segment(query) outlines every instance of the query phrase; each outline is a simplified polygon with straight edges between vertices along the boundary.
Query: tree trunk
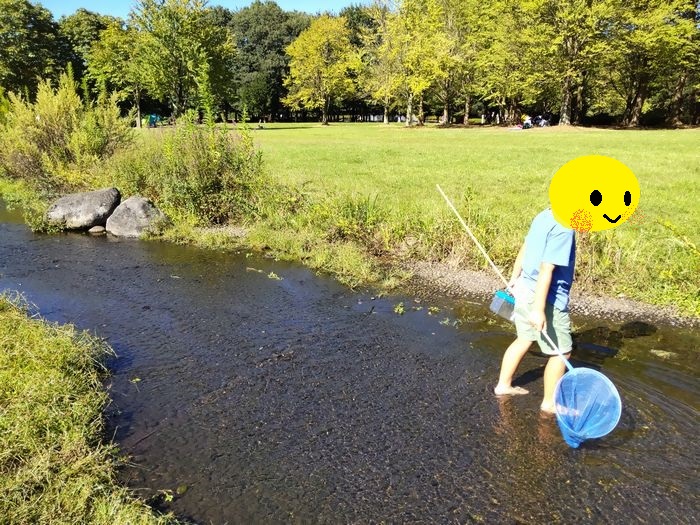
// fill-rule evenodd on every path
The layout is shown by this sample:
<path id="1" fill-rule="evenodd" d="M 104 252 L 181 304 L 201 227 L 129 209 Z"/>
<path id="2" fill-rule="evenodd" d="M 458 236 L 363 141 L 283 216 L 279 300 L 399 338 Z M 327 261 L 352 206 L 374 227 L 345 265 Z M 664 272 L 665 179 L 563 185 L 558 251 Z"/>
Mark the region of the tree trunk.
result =
<path id="1" fill-rule="evenodd" d="M 419 101 L 418 123 L 419 127 L 424 125 L 425 118 L 424 111 L 424 100 L 423 95 L 421 95 Z"/>
<path id="2" fill-rule="evenodd" d="M 573 117 L 572 120 L 575 125 L 579 125 L 582 123 L 586 110 L 587 112 L 584 96 L 584 86 L 585 82 L 581 81 L 576 88 L 573 102 L 571 112 Z"/>
<path id="3" fill-rule="evenodd" d="M 465 107 L 464 122 L 463 122 L 465 126 L 469 126 L 469 116 L 471 99 L 470 95 L 466 95 L 465 102 Z"/>
<path id="4" fill-rule="evenodd" d="M 411 126 L 411 122 L 413 114 L 413 94 L 409 94 L 409 96 L 407 102 L 406 127 L 410 127 Z"/>
<path id="5" fill-rule="evenodd" d="M 449 108 L 447 104 L 448 103 L 446 103 L 443 108 L 443 114 L 441 120 L 441 125 L 445 126 L 449 126 L 450 124 L 450 119 Z"/>
<path id="6" fill-rule="evenodd" d="M 560 113 L 559 125 L 567 126 L 571 124 L 572 97 L 572 85 L 571 78 L 567 75 L 565 78 L 562 93 L 562 103 Z"/>
<path id="7" fill-rule="evenodd" d="M 138 87 L 135 91 L 135 103 L 137 112 L 136 113 L 136 125 L 138 129 L 142 128 L 142 122 L 140 102 L 141 97 L 140 94 L 140 90 Z"/>
<path id="8" fill-rule="evenodd" d="M 644 103 L 646 99 L 648 90 L 647 83 L 647 79 L 640 79 L 639 81 L 637 90 L 631 103 L 628 117 L 625 122 L 626 127 L 638 127 L 640 120 Z"/>
<path id="9" fill-rule="evenodd" d="M 389 112 L 388 107 L 386 104 L 384 107 L 383 123 L 385 124 L 389 124 Z"/>
<path id="10" fill-rule="evenodd" d="M 683 124 L 682 120 L 683 104 L 684 98 L 683 94 L 688 77 L 688 72 L 684 71 L 679 78 L 676 85 L 672 99 L 668 124 L 673 127 L 681 127 Z"/>
<path id="11" fill-rule="evenodd" d="M 330 102 L 330 97 L 326 97 L 324 101 L 322 112 L 322 125 L 329 125 L 328 116 L 329 116 Z"/>

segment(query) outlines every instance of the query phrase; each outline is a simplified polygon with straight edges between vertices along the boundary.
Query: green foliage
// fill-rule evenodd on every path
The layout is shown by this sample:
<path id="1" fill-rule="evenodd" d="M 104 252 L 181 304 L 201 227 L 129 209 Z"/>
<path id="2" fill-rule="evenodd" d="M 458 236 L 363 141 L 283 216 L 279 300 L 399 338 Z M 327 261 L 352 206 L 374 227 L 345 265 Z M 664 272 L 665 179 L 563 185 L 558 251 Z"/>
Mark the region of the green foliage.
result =
<path id="1" fill-rule="evenodd" d="M 276 2 L 256 0 L 249 5 L 230 14 L 229 26 L 235 36 L 237 53 L 232 76 L 232 81 L 236 87 L 235 107 L 240 114 L 245 106 L 252 117 L 260 118 L 267 116 L 274 117 L 282 108 L 281 100 L 286 93 L 283 84 L 283 78 L 287 71 L 289 60 L 284 50 L 309 26 L 312 16 L 305 13 L 283 11 Z"/>
<path id="2" fill-rule="evenodd" d="M 284 102 L 294 109 L 305 108 L 322 110 L 322 123 L 327 124 L 330 107 L 333 100 L 347 96 L 354 91 L 354 84 L 348 74 L 359 66 L 358 58 L 350 43 L 350 34 L 344 18 L 334 18 L 327 15 L 323 15 L 312 22 L 311 26 L 300 35 L 287 49 L 287 53 L 291 57 L 289 74 L 284 83 L 290 90 Z"/>
<path id="3" fill-rule="evenodd" d="M 0 125 L 4 124 L 6 120 L 6 116 L 9 111 L 10 107 L 10 103 L 9 99 L 6 95 L 4 88 L 0 87 Z"/>
<path id="4" fill-rule="evenodd" d="M 146 80 L 145 69 L 140 59 L 143 40 L 138 32 L 130 27 L 125 27 L 120 23 L 113 23 L 100 33 L 100 37 L 97 41 L 93 42 L 86 54 L 88 65 L 88 76 L 94 83 L 106 85 L 121 100 L 131 98 L 137 111 L 137 124 L 140 128 L 140 106 L 142 93 Z"/>
<path id="5" fill-rule="evenodd" d="M 68 44 L 68 54 L 67 59 L 73 66 L 76 78 L 80 82 L 84 78 L 88 56 L 91 47 L 100 37 L 100 33 L 119 19 L 112 17 L 95 13 L 80 7 L 75 13 L 61 18 L 58 25 L 60 34 Z"/>
<path id="6" fill-rule="evenodd" d="M 361 64 L 359 74 L 359 84 L 364 96 L 383 106 L 385 123 L 388 123 L 388 113 L 396 98 L 394 86 L 400 71 L 400 64 L 393 50 L 395 46 L 394 41 L 395 34 L 390 29 L 390 23 L 395 15 L 382 4 L 376 2 L 367 10 L 372 22 L 373 28 L 361 30 L 360 34 L 361 44 L 360 48 Z"/>
<path id="7" fill-rule="evenodd" d="M 26 89 L 32 96 L 35 92 L 39 78 L 56 78 L 66 65 L 67 44 L 61 36 L 50 12 L 39 4 L 35 4 L 25 0 L 0 0 L 0 63 L 0 86 L 9 92 L 20 94 Z"/>
<path id="8" fill-rule="evenodd" d="M 36 102 L 32 103 L 14 94 L 10 94 L 10 106 L 5 118 L 6 122 L 0 129 L 0 167 L 6 177 L 25 180 L 40 191 L 47 192 L 87 185 L 85 173 L 131 141 L 131 131 L 127 120 L 122 118 L 115 98 L 103 96 L 95 103 L 83 104 L 77 93 L 77 85 L 68 73 L 63 73 L 56 88 L 47 81 L 42 81 L 38 87 Z"/>
<path id="9" fill-rule="evenodd" d="M 197 81 L 204 61 L 208 62 L 210 69 L 209 75 L 213 95 L 221 100 L 225 99 L 235 50 L 233 36 L 228 27 L 211 25 L 205 0 L 140 0 L 131 15 L 132 25 L 139 34 L 140 45 L 137 60 L 143 76 L 143 82 L 150 94 L 161 100 L 166 100 L 171 104 L 175 117 L 183 114 L 186 110 L 197 106 Z"/>
<path id="10" fill-rule="evenodd" d="M 200 226 L 238 221 L 252 220 L 263 212 L 263 201 L 274 188 L 263 171 L 261 155 L 254 147 L 250 133 L 246 129 L 240 134 L 233 133 L 225 127 L 212 125 L 198 126 L 193 123 L 193 114 L 187 114 L 172 130 L 152 138 L 136 150 L 122 153 L 114 157 L 105 167 L 101 185 L 116 185 L 125 195 L 136 194 L 144 195 L 154 201 L 174 222 Z"/>
<path id="11" fill-rule="evenodd" d="M 30 186 L 24 180 L 0 178 L 0 196 L 10 208 L 15 208 L 21 211 L 24 220 L 33 232 L 51 233 L 55 233 L 60 229 L 57 225 L 48 221 L 46 213 L 50 204 L 46 193 L 38 192 L 35 188 Z"/>
<path id="12" fill-rule="evenodd" d="M 109 401 L 102 385 L 105 370 L 102 363 L 111 350 L 100 341 L 69 326 L 59 326 L 28 318 L 26 309 L 17 298 L 0 297 L 0 404 L 2 411 L 0 424 L 0 514 L 6 523 L 84 523 L 111 525 L 115 523 L 154 524 L 176 523 L 172 516 L 157 517 L 151 510 L 116 484 L 115 468 L 118 461 L 116 446 L 102 444 L 104 429 L 102 411 Z"/>

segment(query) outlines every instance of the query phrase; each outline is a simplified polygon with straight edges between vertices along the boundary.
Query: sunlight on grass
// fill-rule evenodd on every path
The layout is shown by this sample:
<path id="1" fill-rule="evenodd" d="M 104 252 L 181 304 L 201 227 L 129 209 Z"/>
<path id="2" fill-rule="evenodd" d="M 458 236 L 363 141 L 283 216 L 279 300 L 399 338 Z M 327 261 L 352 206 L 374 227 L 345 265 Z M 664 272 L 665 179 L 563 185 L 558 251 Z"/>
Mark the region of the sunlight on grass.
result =
<path id="1" fill-rule="evenodd" d="M 548 186 L 554 172 L 569 160 L 582 155 L 599 154 L 614 157 L 629 166 L 639 179 L 642 196 L 637 219 L 611 232 L 595 234 L 579 248 L 578 285 L 596 292 L 621 293 L 660 304 L 678 304 L 687 311 L 700 313 L 697 272 L 700 268 L 697 253 L 685 248 L 683 238 L 700 245 L 700 213 L 696 207 L 700 191 L 700 130 L 670 130 L 639 131 L 569 128 L 514 130 L 499 128 L 408 129 L 398 124 L 340 124 L 325 127 L 315 124 L 273 124 L 254 131 L 255 142 L 262 150 L 268 172 L 276 179 L 320 199 L 330 194 L 373 198 L 394 225 L 402 221 L 439 224 L 453 220 L 434 186 L 439 183 L 459 208 L 499 265 L 510 265 L 533 217 L 548 204 Z M 479 258 L 472 253 L 471 264 L 484 267 Z M 431 259 L 430 249 L 424 248 L 420 256 Z M 671 231 L 660 224 L 667 222 L 675 228 Z M 447 235 L 454 235 L 455 229 L 448 228 Z M 438 260 L 445 254 L 434 254 Z"/>

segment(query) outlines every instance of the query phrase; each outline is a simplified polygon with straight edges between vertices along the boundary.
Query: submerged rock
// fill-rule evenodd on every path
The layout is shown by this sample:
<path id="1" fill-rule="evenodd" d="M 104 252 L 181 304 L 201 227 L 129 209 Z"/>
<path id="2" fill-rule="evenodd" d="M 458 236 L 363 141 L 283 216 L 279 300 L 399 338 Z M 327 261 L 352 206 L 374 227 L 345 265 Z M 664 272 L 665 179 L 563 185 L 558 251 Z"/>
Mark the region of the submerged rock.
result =
<path id="1" fill-rule="evenodd" d="M 656 349 L 651 349 L 650 352 L 654 355 L 663 359 L 668 359 L 676 357 L 677 355 L 676 353 L 668 351 Z"/>
<path id="2" fill-rule="evenodd" d="M 120 192 L 115 188 L 108 188 L 95 191 L 70 194 L 60 198 L 51 205 L 47 213 L 48 220 L 52 223 L 61 225 L 67 229 L 76 230 L 87 229 L 97 226 L 104 226 L 107 219 L 119 204 L 121 197 Z"/>
<path id="3" fill-rule="evenodd" d="M 167 220 L 166 216 L 151 203 L 148 199 L 142 197 L 134 196 L 127 199 L 119 205 L 111 216 L 107 219 L 106 226 L 107 231 L 113 235 L 123 237 L 138 237 L 145 233 L 152 233 L 164 224 Z"/>

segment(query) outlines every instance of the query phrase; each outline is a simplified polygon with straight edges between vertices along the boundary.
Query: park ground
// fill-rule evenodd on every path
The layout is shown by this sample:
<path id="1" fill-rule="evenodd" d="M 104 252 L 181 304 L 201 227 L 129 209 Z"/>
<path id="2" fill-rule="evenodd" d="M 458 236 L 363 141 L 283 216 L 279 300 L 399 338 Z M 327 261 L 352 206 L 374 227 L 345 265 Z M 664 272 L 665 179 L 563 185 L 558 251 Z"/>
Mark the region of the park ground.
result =
<path id="1" fill-rule="evenodd" d="M 675 308 L 683 315 L 700 316 L 700 290 L 697 277 L 700 267 L 700 212 L 696 204 L 700 191 L 700 130 L 630 130 L 552 127 L 526 130 L 486 127 L 440 129 L 433 126 L 410 129 L 398 124 L 279 124 L 253 126 L 254 140 L 263 153 L 264 164 L 274 178 L 319 199 L 332 194 L 366 203 L 363 212 L 378 215 L 375 237 L 384 235 L 393 262 L 401 258 L 399 266 L 431 276 L 435 271 L 425 271 L 427 262 L 443 275 L 446 270 L 488 270 L 488 266 L 460 229 L 435 187 L 438 183 L 453 200 L 495 261 L 507 274 L 532 218 L 548 204 L 548 187 L 553 174 L 566 162 L 581 155 L 601 154 L 621 160 L 635 173 L 641 185 L 641 201 L 635 216 L 621 227 L 579 238 L 576 291 L 589 295 L 631 298 L 654 306 Z M 281 251 L 293 251 L 288 242 Z"/>
<path id="2" fill-rule="evenodd" d="M 257 249 L 276 257 L 299 260 L 352 286 L 368 283 L 401 284 L 412 272 L 433 280 L 461 275 L 465 290 L 487 291 L 495 283 L 479 253 L 464 236 L 434 186 L 439 183 L 451 197 L 499 265 L 508 271 L 532 217 L 548 204 L 547 191 L 552 174 L 567 161 L 586 154 L 607 154 L 627 164 L 638 177 L 643 192 L 637 217 L 620 228 L 582 238 L 579 243 L 578 288 L 586 294 L 617 300 L 621 295 L 641 301 L 651 307 L 673 307 L 679 315 L 696 318 L 700 315 L 698 235 L 700 216 L 697 206 L 700 182 L 699 130 L 634 131 L 581 128 L 517 130 L 499 128 L 407 129 L 398 125 L 364 124 L 265 124 L 261 129 L 253 125 L 252 134 L 270 177 L 310 204 L 298 207 L 298 214 L 268 215 L 258 221 L 207 230 L 177 226 L 165 237 L 226 249 Z M 170 521 L 171 517 L 157 517 L 115 483 L 116 447 L 104 444 L 102 411 L 108 400 L 101 385 L 105 345 L 68 327 L 53 326 L 27 317 L 27 312 L 6 299 L 0 299 L 0 429 L 4 445 L 0 457 L 1 515 L 15 522 L 43 522 L 56 518 L 75 523 L 153 523 Z M 142 130 L 145 142 L 169 130 Z"/>

